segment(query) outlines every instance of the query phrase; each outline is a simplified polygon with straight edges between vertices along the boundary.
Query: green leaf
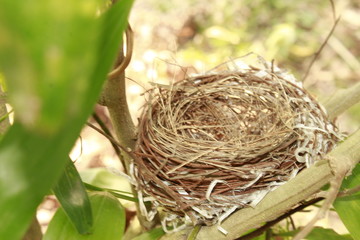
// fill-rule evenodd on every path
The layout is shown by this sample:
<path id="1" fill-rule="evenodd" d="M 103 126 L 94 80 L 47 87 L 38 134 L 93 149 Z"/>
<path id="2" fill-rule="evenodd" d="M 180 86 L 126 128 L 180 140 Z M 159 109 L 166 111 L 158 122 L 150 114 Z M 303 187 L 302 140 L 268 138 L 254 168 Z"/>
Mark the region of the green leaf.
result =
<path id="1" fill-rule="evenodd" d="M 315 227 L 309 234 L 305 239 L 308 240 L 324 240 L 322 239 L 331 240 L 352 240 L 353 238 L 349 235 L 341 235 L 336 232 L 332 229 L 328 229 L 320 227 Z M 295 230 L 297 231 L 286 232 L 277 234 L 278 236 L 287 237 L 292 237 L 296 235 L 299 231 L 300 230 Z"/>
<path id="2" fill-rule="evenodd" d="M 133 202 L 138 202 L 138 199 L 133 197 L 132 191 L 128 179 L 121 176 L 116 175 L 110 172 L 103 168 L 94 168 L 90 169 L 86 169 L 80 172 L 82 178 L 85 183 L 86 189 L 94 191 L 107 191 L 111 193 L 115 197 Z"/>
<path id="3" fill-rule="evenodd" d="M 92 69 L 96 63 L 96 57 L 94 51 L 100 35 L 96 34 L 100 30 L 101 22 L 94 17 L 99 6 L 101 0 L 84 1 L 86 0 L 74 1 L 66 0 L 61 2 L 53 0 L 39 0 L 36 5 L 32 1 L 17 2 L 19 1 L 2 0 L 0 14 L 0 31 L 5 38 L 0 42 L 2 53 L 0 57 L 1 69 L 4 73 L 9 93 L 10 100 L 19 121 L 28 127 L 46 133 L 51 133 L 61 128 L 62 123 L 66 121 L 73 112 L 79 109 L 83 95 L 78 93 L 83 91 L 85 85 L 88 81 L 89 73 L 84 73 L 86 69 Z M 71 102 L 73 106 L 69 107 Z"/>
<path id="4" fill-rule="evenodd" d="M 102 17 L 96 17 L 93 4 L 97 5 L 99 1 L 93 0 L 82 0 L 76 1 L 68 0 L 60 1 L 54 0 L 24 1 L 0 0 L 0 71 L 4 74 L 11 102 L 14 107 L 17 117 L 16 122 L 5 135 L 0 144 L 0 239 L 20 239 L 26 230 L 39 204 L 60 176 L 68 159 L 67 155 L 96 103 L 106 76 L 113 63 L 127 23 L 127 18 L 133 1 L 119 1 L 111 10 L 104 13 Z"/>
<path id="5" fill-rule="evenodd" d="M 116 189 L 101 188 L 90 184 L 84 183 L 85 186 L 88 190 L 93 191 L 103 191 L 107 192 L 111 194 L 115 197 L 120 199 L 127 200 L 133 202 L 138 202 L 138 199 L 130 196 L 124 194 L 127 194 L 131 194 L 129 193 L 123 193 L 122 191 L 114 190 Z"/>
<path id="6" fill-rule="evenodd" d="M 333 205 L 336 211 L 346 227 L 354 239 L 360 239 L 360 194 L 359 192 L 349 196 L 339 198 L 335 201 Z M 344 180 L 342 185 L 342 189 L 349 189 L 360 185 L 360 165 L 358 164 L 354 169 L 351 175 Z"/>
<path id="7" fill-rule="evenodd" d="M 91 208 L 88 196 L 80 176 L 73 163 L 69 158 L 67 165 L 62 175 L 59 180 L 53 188 L 55 194 L 62 207 L 72 223 L 80 234 L 87 234 L 91 233 L 92 229 L 93 219 Z"/>
<path id="8" fill-rule="evenodd" d="M 165 235 L 165 233 L 162 228 L 155 228 L 138 236 L 132 239 L 135 240 L 156 240 L 160 238 L 161 236 Z"/>
<path id="9" fill-rule="evenodd" d="M 94 217 L 94 229 L 93 233 L 85 236 L 78 233 L 64 212 L 61 208 L 57 211 L 50 223 L 48 228 L 44 236 L 43 240 L 121 240 L 123 235 L 126 221 L 125 215 L 125 211 L 118 200 L 108 193 L 98 193 L 90 195 L 90 200 Z"/>
<path id="10" fill-rule="evenodd" d="M 103 168 L 94 168 L 90 169 L 86 169 L 80 172 L 81 177 L 85 183 L 86 188 L 91 191 L 106 191 L 110 193 L 115 197 L 133 202 L 138 202 L 138 199 L 133 197 L 133 195 L 131 192 L 131 188 L 128 179 L 124 178 L 125 177 L 114 175 L 116 174 L 111 173 Z"/>
<path id="11" fill-rule="evenodd" d="M 131 192 L 131 187 L 128 180 L 125 177 L 117 175 L 108 171 L 107 169 L 103 168 L 93 168 L 89 169 L 85 169 L 79 172 L 83 181 L 92 185 L 103 188 L 107 188 L 116 189 L 120 190 L 124 192 Z"/>
<path id="12" fill-rule="evenodd" d="M 341 235 L 337 233 L 332 229 L 328 229 L 319 227 L 315 227 L 312 231 L 305 239 L 310 240 L 324 240 L 322 239 L 331 240 L 352 240 L 351 236 L 347 235 Z"/>

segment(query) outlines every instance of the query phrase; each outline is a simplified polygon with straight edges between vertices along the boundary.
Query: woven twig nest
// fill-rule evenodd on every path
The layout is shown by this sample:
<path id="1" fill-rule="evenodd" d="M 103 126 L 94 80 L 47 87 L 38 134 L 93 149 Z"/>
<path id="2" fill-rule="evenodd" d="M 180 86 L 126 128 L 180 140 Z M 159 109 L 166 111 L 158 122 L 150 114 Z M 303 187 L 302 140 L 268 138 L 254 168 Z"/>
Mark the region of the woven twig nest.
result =
<path id="1" fill-rule="evenodd" d="M 148 195 L 155 205 L 163 207 L 166 213 L 163 223 L 180 219 L 190 220 L 194 224 L 205 224 L 209 225 L 220 222 L 236 209 L 248 206 L 255 206 L 268 192 L 285 183 L 305 167 L 309 167 L 333 148 L 337 140 L 336 128 L 328 119 L 319 104 L 302 88 L 301 83 L 295 81 L 293 77 L 276 68 L 265 65 L 263 69 L 248 67 L 190 77 L 167 87 L 156 87 L 150 93 L 150 99 L 144 110 L 139 123 L 139 130 L 134 162 L 134 176 L 137 180 L 139 190 Z"/>

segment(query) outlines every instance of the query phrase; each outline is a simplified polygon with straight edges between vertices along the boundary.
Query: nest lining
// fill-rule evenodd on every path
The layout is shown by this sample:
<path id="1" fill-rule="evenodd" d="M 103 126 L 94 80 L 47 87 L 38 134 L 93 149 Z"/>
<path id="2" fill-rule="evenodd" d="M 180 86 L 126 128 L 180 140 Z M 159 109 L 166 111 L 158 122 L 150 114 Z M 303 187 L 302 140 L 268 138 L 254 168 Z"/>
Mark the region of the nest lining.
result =
<path id="1" fill-rule="evenodd" d="M 155 206 L 162 206 L 165 210 L 164 226 L 169 222 L 186 219 L 195 224 L 210 224 L 219 223 L 236 209 L 248 206 L 255 206 L 268 192 L 285 183 L 305 167 L 309 167 L 333 148 L 337 140 L 336 128 L 327 118 L 321 107 L 301 86 L 292 76 L 281 71 L 265 68 L 261 69 L 249 68 L 206 74 L 185 79 L 166 88 L 162 87 L 154 88 L 150 93 L 150 100 L 144 110 L 139 122 L 138 137 L 135 153 L 133 177 L 137 179 L 139 190 L 150 196 Z"/>

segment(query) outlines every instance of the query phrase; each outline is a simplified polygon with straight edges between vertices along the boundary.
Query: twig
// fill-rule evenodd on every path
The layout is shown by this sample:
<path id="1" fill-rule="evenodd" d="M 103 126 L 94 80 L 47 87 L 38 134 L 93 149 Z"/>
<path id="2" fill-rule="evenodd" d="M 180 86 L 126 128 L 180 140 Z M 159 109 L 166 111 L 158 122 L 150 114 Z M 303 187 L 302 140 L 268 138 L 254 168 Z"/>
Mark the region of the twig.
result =
<path id="1" fill-rule="evenodd" d="M 355 73 L 359 75 L 360 63 L 360 62 L 354 54 L 350 52 L 348 48 L 344 46 L 344 45 L 338 38 L 334 37 L 329 40 L 329 45 L 345 62 Z"/>
<path id="2" fill-rule="evenodd" d="M 344 90 L 340 89 L 334 94 L 323 104 L 324 106 L 327 110 L 328 115 L 330 119 L 334 119 L 355 104 L 359 103 L 360 101 L 360 82 Z"/>
<path id="3" fill-rule="evenodd" d="M 336 19 L 336 8 L 333 0 L 330 0 L 330 2 L 332 10 L 333 18 L 335 22 Z"/>
<path id="4" fill-rule="evenodd" d="M 40 225 L 35 215 L 26 233 L 23 237 L 22 240 L 41 240 L 43 236 Z"/>
<path id="5" fill-rule="evenodd" d="M 102 129 L 103 133 L 100 133 L 106 137 L 109 136 L 114 140 L 115 140 L 112 135 L 110 131 L 98 115 L 99 114 L 93 113 L 92 116 L 93 118 L 100 127 Z M 113 143 L 109 138 L 109 140 L 114 150 L 117 155 L 118 155 L 122 154 L 120 153 L 118 144 Z M 106 135 L 106 136 L 103 134 L 104 132 Z M 95 130 L 97 130 L 96 128 Z"/>
<path id="6" fill-rule="evenodd" d="M 76 157 L 73 159 L 72 160 L 74 163 L 82 156 L 83 152 L 83 139 L 81 135 L 79 135 L 79 138 L 78 136 L 80 143 L 80 152 L 77 157 Z"/>
<path id="7" fill-rule="evenodd" d="M 339 195 L 338 193 L 337 198 L 339 198 L 349 196 L 356 193 L 360 192 L 360 185 L 358 186 L 357 186 L 353 188 L 344 190 L 344 191 L 339 192 Z"/>
<path id="8" fill-rule="evenodd" d="M 97 127 L 94 125 L 88 122 L 86 124 L 93 129 L 99 133 L 104 136 L 110 141 L 113 146 L 116 146 L 117 151 L 118 149 L 119 148 L 124 151 L 128 153 L 129 155 L 130 153 L 130 151 L 123 146 L 119 143 L 118 143 L 116 139 L 115 139 L 110 135 Z"/>
<path id="9" fill-rule="evenodd" d="M 301 205 L 293 209 L 279 217 L 274 220 L 268 222 L 261 227 L 241 237 L 236 239 L 237 240 L 249 240 L 254 238 L 255 237 L 259 236 L 265 232 L 265 231 L 284 219 L 288 217 L 289 217 L 295 213 L 300 211 L 307 207 L 312 205 L 324 199 L 322 198 L 318 198 L 314 199 L 304 203 Z"/>
<path id="10" fill-rule="evenodd" d="M 324 217 L 326 212 L 330 209 L 331 205 L 336 198 L 337 194 L 338 193 L 341 186 L 342 181 L 346 173 L 340 172 L 335 177 L 331 182 L 330 191 L 329 189 L 328 195 L 325 199 L 325 200 L 322 206 L 318 211 L 311 221 L 292 239 L 295 240 L 301 240 L 305 238 L 312 230 L 315 226 L 315 223 L 319 220 Z"/>
<path id="11" fill-rule="evenodd" d="M 292 230 L 296 230 L 296 226 L 294 221 L 292 217 L 293 216 L 289 216 L 290 224 L 291 224 Z"/>
<path id="12" fill-rule="evenodd" d="M 313 65 L 319 56 L 323 49 L 327 44 L 328 41 L 332 35 L 340 19 L 340 17 L 338 17 L 334 23 L 334 24 L 331 30 L 317 52 L 315 53 L 314 57 L 310 63 L 304 76 L 302 79 L 302 82 L 306 82 L 305 81 L 308 76 Z"/>

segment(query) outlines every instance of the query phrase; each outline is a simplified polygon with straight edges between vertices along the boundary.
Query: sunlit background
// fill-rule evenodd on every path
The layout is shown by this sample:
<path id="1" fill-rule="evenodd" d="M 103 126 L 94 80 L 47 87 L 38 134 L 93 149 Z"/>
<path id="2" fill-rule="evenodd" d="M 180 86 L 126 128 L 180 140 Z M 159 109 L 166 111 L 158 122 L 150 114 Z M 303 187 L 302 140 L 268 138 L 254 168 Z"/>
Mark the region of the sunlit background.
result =
<path id="1" fill-rule="evenodd" d="M 231 61 L 252 51 L 270 61 L 274 59 L 276 64 L 294 74 L 298 80 L 302 80 L 314 55 L 319 49 L 334 25 L 335 19 L 341 15 L 341 19 L 332 36 L 313 65 L 304 84 L 309 91 L 321 101 L 325 100 L 338 88 L 348 87 L 359 81 L 360 71 L 360 2 L 356 0 L 343 0 L 335 2 L 335 18 L 330 2 L 326 0 L 313 1 L 307 0 L 298 1 L 278 0 L 251 0 L 233 1 L 215 0 L 211 1 L 197 0 L 174 0 L 170 1 L 154 0 L 137 0 L 133 9 L 130 21 L 134 34 L 135 42 L 132 60 L 126 72 L 127 78 L 127 97 L 132 116 L 136 123 L 144 101 L 142 93 L 151 86 L 151 82 L 167 84 L 192 74 L 205 72 L 226 61 Z M 100 186 L 127 189 L 126 180 L 102 169 L 106 167 L 121 169 L 119 161 L 107 139 L 86 126 L 82 132 L 71 154 L 84 179 Z M 337 120 L 341 131 L 350 133 L 358 128 L 360 120 L 360 106 L 355 106 Z M 38 210 L 38 218 L 44 229 L 58 205 L 53 198 L 49 197 Z M 333 228 L 340 233 L 345 233 L 346 229 L 338 219 L 335 212 L 330 212 L 329 217 L 321 221 L 319 225 Z M 306 223 L 311 214 L 299 213 L 296 217 L 296 224 L 301 225 Z M 103 116 L 107 115 L 106 110 L 98 106 L 97 113 Z M 128 202 L 124 202 L 128 206 L 132 205 Z"/>

